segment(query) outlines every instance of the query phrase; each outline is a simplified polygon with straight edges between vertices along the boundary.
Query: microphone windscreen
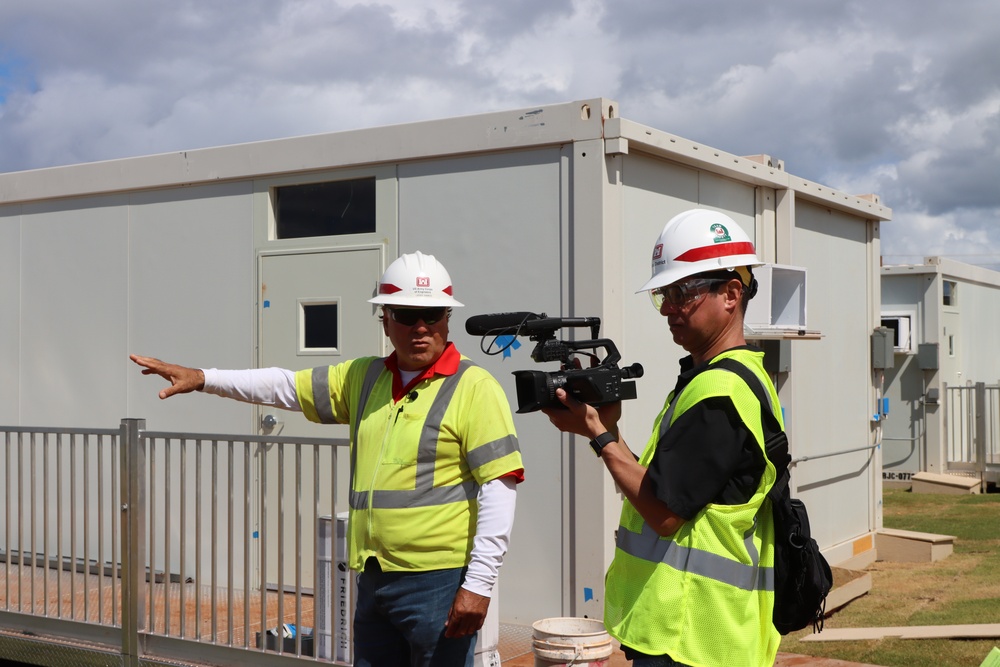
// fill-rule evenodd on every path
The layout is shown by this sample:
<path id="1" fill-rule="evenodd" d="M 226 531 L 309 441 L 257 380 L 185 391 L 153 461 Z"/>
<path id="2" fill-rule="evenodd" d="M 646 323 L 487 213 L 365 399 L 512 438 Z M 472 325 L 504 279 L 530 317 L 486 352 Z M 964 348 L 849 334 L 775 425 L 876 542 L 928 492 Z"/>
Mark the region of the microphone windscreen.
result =
<path id="1" fill-rule="evenodd" d="M 540 315 L 526 311 L 516 312 L 496 313 L 472 316 L 466 322 L 466 332 L 471 335 L 493 335 L 516 334 L 522 325 L 531 321 L 542 319 Z"/>

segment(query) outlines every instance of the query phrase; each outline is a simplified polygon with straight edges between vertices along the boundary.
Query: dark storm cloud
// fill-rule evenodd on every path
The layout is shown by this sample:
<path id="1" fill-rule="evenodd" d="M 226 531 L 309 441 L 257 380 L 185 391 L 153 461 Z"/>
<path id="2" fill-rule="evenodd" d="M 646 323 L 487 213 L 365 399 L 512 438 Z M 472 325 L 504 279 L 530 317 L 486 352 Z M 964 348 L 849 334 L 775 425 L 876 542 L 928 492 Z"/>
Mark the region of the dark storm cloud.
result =
<path id="1" fill-rule="evenodd" d="M 483 2 L 479 0 L 464 0 L 456 4 L 461 8 L 464 27 L 480 30 L 488 34 L 491 42 L 501 44 L 516 37 L 532 26 L 556 18 L 568 16 L 572 13 L 573 5 L 572 0 L 546 0 L 542 2 L 535 0 L 508 0 L 504 2 Z"/>
<path id="2" fill-rule="evenodd" d="M 948 150 L 941 150 L 928 154 L 926 159 L 914 159 L 900 166 L 899 181 L 906 184 L 904 191 L 909 200 L 915 203 L 934 216 L 960 209 L 989 209 L 1000 208 L 1000 114 L 995 113 L 972 130 L 982 139 L 974 145 L 955 136 L 955 147 Z"/>
<path id="3" fill-rule="evenodd" d="M 744 0 L 666 1 L 632 0 L 573 0 L 490 2 L 483 0 L 296 0 L 229 0 L 138 3 L 128 0 L 40 0 L 0 4 L 0 170 L 13 170 L 493 111 L 601 96 L 615 99 L 625 117 L 738 155 L 767 153 L 784 160 L 789 172 L 851 193 L 877 192 L 894 211 L 895 220 L 883 227 L 883 249 L 948 248 L 1000 248 L 983 229 L 999 219 L 1000 4 L 992 0 L 888 0 L 884 2 L 789 0 L 750 4 Z"/>

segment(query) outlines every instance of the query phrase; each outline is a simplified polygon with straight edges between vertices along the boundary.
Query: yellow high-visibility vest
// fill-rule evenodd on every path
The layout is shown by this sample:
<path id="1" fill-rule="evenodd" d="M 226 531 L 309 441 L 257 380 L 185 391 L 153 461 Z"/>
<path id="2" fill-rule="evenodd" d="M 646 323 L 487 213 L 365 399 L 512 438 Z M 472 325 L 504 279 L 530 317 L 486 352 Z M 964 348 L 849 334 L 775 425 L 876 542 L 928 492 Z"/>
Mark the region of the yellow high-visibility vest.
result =
<path id="1" fill-rule="evenodd" d="M 606 576 L 605 623 L 610 634 L 624 645 L 650 655 L 669 655 L 676 661 L 696 667 L 772 666 L 781 637 L 771 622 L 774 599 L 774 526 L 765 497 L 777 477 L 773 464 L 768 460 L 760 483 L 748 503 L 737 505 L 709 504 L 670 537 L 659 537 L 627 500 L 622 510 L 614 559 Z M 710 397 L 729 396 L 740 416 L 764 451 L 764 441 L 760 402 L 743 380 L 730 371 L 715 369 L 699 373 L 683 390 L 672 407 L 672 394 L 654 424 L 654 431 L 639 462 L 648 467 L 661 436 L 678 417 L 695 404 Z M 757 375 L 770 395 L 775 415 L 781 419 L 777 395 L 762 366 L 762 353 L 734 348 L 715 358 L 731 357 L 745 364 Z"/>
<path id="2" fill-rule="evenodd" d="M 392 399 L 392 374 L 381 358 L 364 358 L 296 373 L 296 385 L 300 404 L 307 419 L 323 423 L 349 423 L 351 432 L 351 469 L 349 552 L 351 569 L 361 570 L 368 556 L 377 556 L 383 571 L 423 571 L 466 566 L 472 546 L 478 508 L 476 501 L 479 487 L 488 481 L 523 468 L 509 404 L 500 384 L 486 371 L 462 356 L 456 373 L 425 378 L 397 402 Z"/>

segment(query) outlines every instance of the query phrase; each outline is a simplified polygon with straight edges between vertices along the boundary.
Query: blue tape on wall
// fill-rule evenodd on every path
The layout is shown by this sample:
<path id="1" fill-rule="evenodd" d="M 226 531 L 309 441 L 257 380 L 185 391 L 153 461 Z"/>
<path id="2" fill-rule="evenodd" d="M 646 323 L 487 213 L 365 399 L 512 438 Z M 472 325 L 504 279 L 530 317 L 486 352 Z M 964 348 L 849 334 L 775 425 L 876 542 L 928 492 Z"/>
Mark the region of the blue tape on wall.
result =
<path id="1" fill-rule="evenodd" d="M 511 349 L 516 350 L 521 347 L 521 343 L 514 336 L 508 335 L 501 335 L 496 337 L 496 343 L 497 347 L 503 350 L 502 355 L 503 358 L 509 358 L 512 354 Z"/>

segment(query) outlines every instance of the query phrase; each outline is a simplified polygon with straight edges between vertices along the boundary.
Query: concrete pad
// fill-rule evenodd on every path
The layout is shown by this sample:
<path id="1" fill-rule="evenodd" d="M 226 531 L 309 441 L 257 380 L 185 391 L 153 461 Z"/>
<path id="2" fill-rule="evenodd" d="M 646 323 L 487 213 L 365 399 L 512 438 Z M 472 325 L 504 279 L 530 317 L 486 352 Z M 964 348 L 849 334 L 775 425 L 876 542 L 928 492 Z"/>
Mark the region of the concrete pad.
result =
<path id="1" fill-rule="evenodd" d="M 928 493 L 962 495 L 979 494 L 981 483 L 979 479 L 955 475 L 939 474 L 924 472 L 918 472 L 911 479 L 911 493 Z"/>
<path id="2" fill-rule="evenodd" d="M 879 666 L 866 663 L 857 663 L 830 658 L 809 656 L 796 654 L 778 653 L 773 667 L 877 667 Z"/>
<path id="3" fill-rule="evenodd" d="M 989 639 L 1000 638 L 1000 624 L 972 624 L 964 625 L 889 627 L 863 628 L 825 628 L 822 632 L 809 635 L 799 640 L 805 642 L 874 640 L 889 638 L 912 639 Z"/>
<path id="4" fill-rule="evenodd" d="M 932 562 L 946 558 L 953 553 L 954 542 L 955 536 L 931 534 L 922 532 L 883 528 L 876 535 L 876 547 L 879 561 L 907 562 Z"/>
<path id="5" fill-rule="evenodd" d="M 872 587 L 872 578 L 871 573 L 836 567 L 831 568 L 833 575 L 833 588 L 827 596 L 825 610 L 827 615 L 840 608 L 857 598 L 868 593 Z"/>

